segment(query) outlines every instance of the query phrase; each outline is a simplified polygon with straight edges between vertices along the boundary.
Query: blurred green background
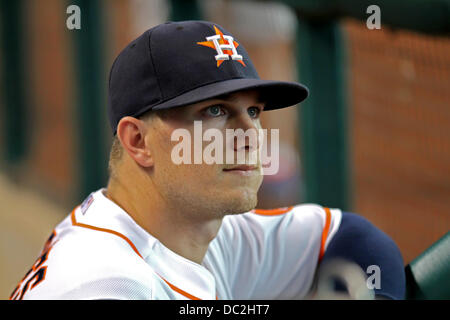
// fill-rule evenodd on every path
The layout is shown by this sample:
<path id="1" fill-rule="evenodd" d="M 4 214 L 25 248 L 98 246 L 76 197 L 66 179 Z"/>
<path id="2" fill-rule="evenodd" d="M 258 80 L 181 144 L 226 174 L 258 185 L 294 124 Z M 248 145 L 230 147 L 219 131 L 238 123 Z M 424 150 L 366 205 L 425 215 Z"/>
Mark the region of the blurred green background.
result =
<path id="1" fill-rule="evenodd" d="M 417 0 L 377 1 L 381 14 L 381 29 L 370 30 L 365 23 L 370 14 L 365 11 L 372 1 L 356 0 L 339 1 L 311 0 L 259 1 L 203 0 L 128 0 L 0 0 L 0 298 L 5 299 L 35 260 L 53 227 L 91 192 L 106 185 L 108 156 L 112 136 L 106 114 L 108 72 L 114 58 L 132 40 L 149 28 L 169 20 L 203 19 L 217 22 L 230 32 L 249 52 L 261 78 L 299 81 L 310 87 L 310 97 L 301 106 L 263 113 L 263 126 L 280 130 L 280 172 L 273 176 L 266 176 L 260 192 L 258 208 L 271 208 L 306 202 L 353 211 L 366 217 L 395 240 L 407 264 L 450 229 L 450 2 L 446 0 Z M 68 30 L 66 23 L 70 15 L 66 11 L 71 4 L 81 9 L 81 30 Z"/>

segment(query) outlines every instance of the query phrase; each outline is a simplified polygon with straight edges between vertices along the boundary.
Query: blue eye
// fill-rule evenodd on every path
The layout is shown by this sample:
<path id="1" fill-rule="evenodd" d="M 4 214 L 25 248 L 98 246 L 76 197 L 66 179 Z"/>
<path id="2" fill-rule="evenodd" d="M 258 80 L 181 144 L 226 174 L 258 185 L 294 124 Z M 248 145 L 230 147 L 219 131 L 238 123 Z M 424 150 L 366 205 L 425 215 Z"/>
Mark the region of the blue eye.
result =
<path id="1" fill-rule="evenodd" d="M 217 117 L 222 115 L 225 114 L 222 107 L 219 105 L 215 105 L 213 106 L 207 107 L 205 111 L 206 115 L 213 117 Z"/>
<path id="2" fill-rule="evenodd" d="M 261 111 L 260 110 L 258 107 L 250 107 L 247 111 L 251 118 L 257 118 L 259 115 Z"/>

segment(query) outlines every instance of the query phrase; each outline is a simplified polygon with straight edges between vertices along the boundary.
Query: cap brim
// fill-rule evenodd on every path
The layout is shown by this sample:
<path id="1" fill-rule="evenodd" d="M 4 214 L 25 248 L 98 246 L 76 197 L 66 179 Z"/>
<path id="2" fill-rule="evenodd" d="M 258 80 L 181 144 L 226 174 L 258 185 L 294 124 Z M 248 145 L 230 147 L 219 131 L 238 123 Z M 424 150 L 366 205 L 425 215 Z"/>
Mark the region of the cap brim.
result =
<path id="1" fill-rule="evenodd" d="M 264 110 L 273 110 L 292 106 L 301 102 L 307 98 L 309 92 L 307 87 L 295 82 L 290 82 L 243 78 L 233 79 L 211 83 L 189 91 L 169 100 L 163 102 L 157 105 L 150 106 L 142 111 L 141 114 L 150 109 L 155 110 L 165 109 L 187 105 L 199 102 L 216 97 L 221 95 L 249 89 L 255 89 L 261 91 L 262 94 L 260 98 L 265 104 Z"/>

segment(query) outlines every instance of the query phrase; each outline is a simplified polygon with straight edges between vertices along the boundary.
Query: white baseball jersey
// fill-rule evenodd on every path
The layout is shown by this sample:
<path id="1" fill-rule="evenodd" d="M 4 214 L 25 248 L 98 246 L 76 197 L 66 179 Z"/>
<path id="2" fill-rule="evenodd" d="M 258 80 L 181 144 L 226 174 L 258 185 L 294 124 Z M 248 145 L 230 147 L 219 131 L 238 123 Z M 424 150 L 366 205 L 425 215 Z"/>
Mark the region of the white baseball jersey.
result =
<path id="1" fill-rule="evenodd" d="M 195 263 L 173 252 L 141 227 L 120 207 L 105 196 L 105 188 L 93 193 L 55 228 L 38 259 L 11 295 L 11 299 L 298 299 L 305 297 L 311 287 L 318 262 L 340 225 L 341 213 L 340 209 L 328 209 L 312 203 L 271 210 L 255 210 L 242 214 L 225 216 L 216 238 L 211 242 L 202 264 Z"/>

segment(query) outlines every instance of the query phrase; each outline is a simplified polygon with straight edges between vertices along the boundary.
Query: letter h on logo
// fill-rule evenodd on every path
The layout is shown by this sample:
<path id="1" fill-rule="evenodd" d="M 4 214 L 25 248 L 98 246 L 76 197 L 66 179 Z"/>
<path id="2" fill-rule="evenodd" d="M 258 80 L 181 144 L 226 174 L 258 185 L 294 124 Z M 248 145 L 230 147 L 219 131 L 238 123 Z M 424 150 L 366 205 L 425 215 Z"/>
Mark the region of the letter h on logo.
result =
<path id="1" fill-rule="evenodd" d="M 220 44 L 218 40 L 221 38 L 221 35 L 213 35 L 215 36 L 210 36 L 206 38 L 209 41 L 213 41 L 213 42 L 218 54 L 215 57 L 216 60 L 229 60 L 229 54 L 225 54 L 222 49 L 228 50 L 232 50 L 232 54 L 231 56 L 232 60 L 241 60 L 243 59 L 242 55 L 238 54 L 235 46 L 234 45 L 234 40 L 232 36 L 227 35 L 223 35 L 223 38 L 229 43 L 227 44 Z"/>

